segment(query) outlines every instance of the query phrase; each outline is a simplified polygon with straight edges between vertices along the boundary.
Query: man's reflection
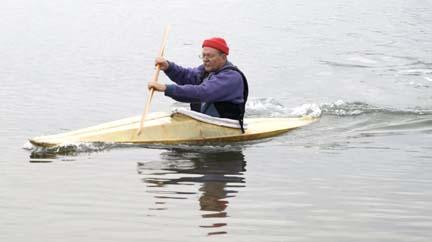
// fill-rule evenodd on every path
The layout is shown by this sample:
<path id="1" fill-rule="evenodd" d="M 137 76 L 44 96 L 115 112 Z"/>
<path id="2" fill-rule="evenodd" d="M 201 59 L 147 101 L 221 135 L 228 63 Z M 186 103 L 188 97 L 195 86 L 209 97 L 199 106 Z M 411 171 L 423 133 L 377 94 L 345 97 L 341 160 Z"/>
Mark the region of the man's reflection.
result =
<path id="1" fill-rule="evenodd" d="M 143 181 L 151 187 L 156 187 L 161 190 L 155 191 L 158 205 L 164 204 L 169 199 L 188 199 L 187 195 L 194 194 L 198 191 L 184 192 L 184 186 L 170 186 L 168 191 L 167 185 L 192 185 L 201 184 L 199 189 L 200 195 L 199 200 L 200 210 L 203 211 L 202 218 L 220 218 L 227 217 L 226 209 L 228 205 L 226 198 L 233 197 L 238 193 L 238 188 L 245 186 L 244 174 L 246 163 L 241 149 L 237 150 L 224 151 L 218 150 L 216 151 L 200 150 L 171 149 L 161 153 L 162 161 L 157 161 L 138 163 L 138 172 L 144 175 Z M 205 228 L 214 228 L 226 226 L 226 223 L 213 223 L 213 224 L 199 226 Z M 227 233 L 223 231 L 209 233 L 209 235 Z M 157 210 L 165 209 L 159 207 L 154 209 Z M 175 191 L 172 191 L 173 187 Z M 194 186 L 189 187 L 194 188 Z"/>

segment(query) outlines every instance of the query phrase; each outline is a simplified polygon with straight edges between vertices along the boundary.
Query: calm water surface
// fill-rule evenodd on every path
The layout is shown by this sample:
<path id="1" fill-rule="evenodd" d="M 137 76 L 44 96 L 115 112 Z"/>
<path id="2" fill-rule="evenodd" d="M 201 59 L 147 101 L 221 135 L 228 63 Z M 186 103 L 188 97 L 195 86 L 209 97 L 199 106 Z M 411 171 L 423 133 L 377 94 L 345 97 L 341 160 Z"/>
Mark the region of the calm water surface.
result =
<path id="1" fill-rule="evenodd" d="M 432 83 L 432 2 L 427 0 L 361 1 L 218 1 L 214 2 L 192 1 L 45 1 L 19 0 L 4 2 L 0 10 L 0 168 L 0 241 L 337 241 L 430 241 L 432 237 Z M 199 65 L 200 42 L 206 37 L 225 36 L 231 48 L 229 59 L 247 73 L 251 89 L 247 113 L 249 117 L 282 117 L 309 114 L 321 117 L 320 122 L 272 139 L 234 144 L 123 146 L 96 144 L 43 152 L 33 149 L 26 141 L 30 137 L 61 132 L 140 114 L 147 98 L 146 83 L 153 74 L 152 63 L 160 45 L 163 29 L 166 23 L 173 25 L 166 52 L 166 57 L 186 66 Z M 152 111 L 168 111 L 179 104 L 159 94 L 153 100 Z M 161 76 L 161 82 L 170 82 L 165 76 Z"/>

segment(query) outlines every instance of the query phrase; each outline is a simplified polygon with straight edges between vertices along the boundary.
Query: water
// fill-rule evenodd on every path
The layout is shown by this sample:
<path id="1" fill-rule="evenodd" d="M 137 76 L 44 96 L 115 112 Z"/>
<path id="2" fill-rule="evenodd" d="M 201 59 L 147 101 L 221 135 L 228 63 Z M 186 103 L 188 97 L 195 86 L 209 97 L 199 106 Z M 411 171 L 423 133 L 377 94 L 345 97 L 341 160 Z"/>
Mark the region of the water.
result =
<path id="1" fill-rule="evenodd" d="M 44 1 L 5 1 L 0 9 L 0 125 L 0 241 L 244 241 L 429 241 L 432 236 L 432 43 L 432 1 L 363 1 L 221 1 L 213 2 L 191 1 Z M 218 35 L 226 37 L 231 48 L 230 59 L 246 73 L 250 82 L 250 101 L 246 109 L 248 117 L 281 117 L 306 114 L 322 117 L 319 122 L 276 138 L 235 144 L 123 146 L 108 144 L 84 145 L 43 152 L 28 149 L 27 138 L 61 132 L 140 114 L 146 100 L 146 84 L 153 72 L 152 63 L 160 44 L 164 25 L 173 25 L 166 52 L 167 58 L 188 66 L 198 65 L 201 39 Z M 167 111 L 179 105 L 158 94 L 152 102 L 152 111 Z M 161 82 L 168 82 L 167 77 L 161 76 Z"/>

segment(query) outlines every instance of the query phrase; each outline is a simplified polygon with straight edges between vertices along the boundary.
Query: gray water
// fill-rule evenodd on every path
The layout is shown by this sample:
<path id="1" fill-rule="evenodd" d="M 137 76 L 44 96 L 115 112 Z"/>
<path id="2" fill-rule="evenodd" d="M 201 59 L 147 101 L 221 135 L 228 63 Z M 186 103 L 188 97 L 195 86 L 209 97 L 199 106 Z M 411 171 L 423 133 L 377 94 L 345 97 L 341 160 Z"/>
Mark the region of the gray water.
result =
<path id="1" fill-rule="evenodd" d="M 428 0 L 358 1 L 351 0 L 317 1 L 166 1 L 19 0 L 1 2 L 0 15 L 0 241 L 325 241 L 431 241 L 432 235 L 432 2 Z M 153 60 L 157 53 L 166 23 L 172 26 L 166 51 L 167 58 L 187 66 L 199 65 L 200 44 L 205 37 L 224 36 L 232 49 L 229 58 L 247 74 L 251 90 L 247 113 L 248 117 L 282 117 L 308 114 L 321 117 L 319 122 L 275 138 L 245 143 L 159 146 L 139 146 L 95 144 L 42 152 L 31 147 L 26 140 L 31 137 L 62 132 L 140 114 L 147 97 L 146 83 L 153 74 Z M 151 111 L 168 111 L 178 104 L 158 93 L 153 100 Z M 167 77 L 161 75 L 160 81 L 168 83 Z"/>

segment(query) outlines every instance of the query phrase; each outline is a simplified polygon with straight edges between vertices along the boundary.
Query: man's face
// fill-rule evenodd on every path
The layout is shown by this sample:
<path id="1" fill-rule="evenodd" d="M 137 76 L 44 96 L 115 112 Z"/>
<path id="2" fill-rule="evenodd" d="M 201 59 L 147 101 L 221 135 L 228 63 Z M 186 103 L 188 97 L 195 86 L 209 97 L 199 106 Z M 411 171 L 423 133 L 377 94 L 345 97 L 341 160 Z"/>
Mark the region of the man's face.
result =
<path id="1" fill-rule="evenodd" d="M 202 52 L 202 58 L 205 70 L 208 72 L 212 72 L 217 70 L 223 67 L 226 61 L 226 55 L 222 53 L 218 50 L 210 47 L 203 47 Z"/>

